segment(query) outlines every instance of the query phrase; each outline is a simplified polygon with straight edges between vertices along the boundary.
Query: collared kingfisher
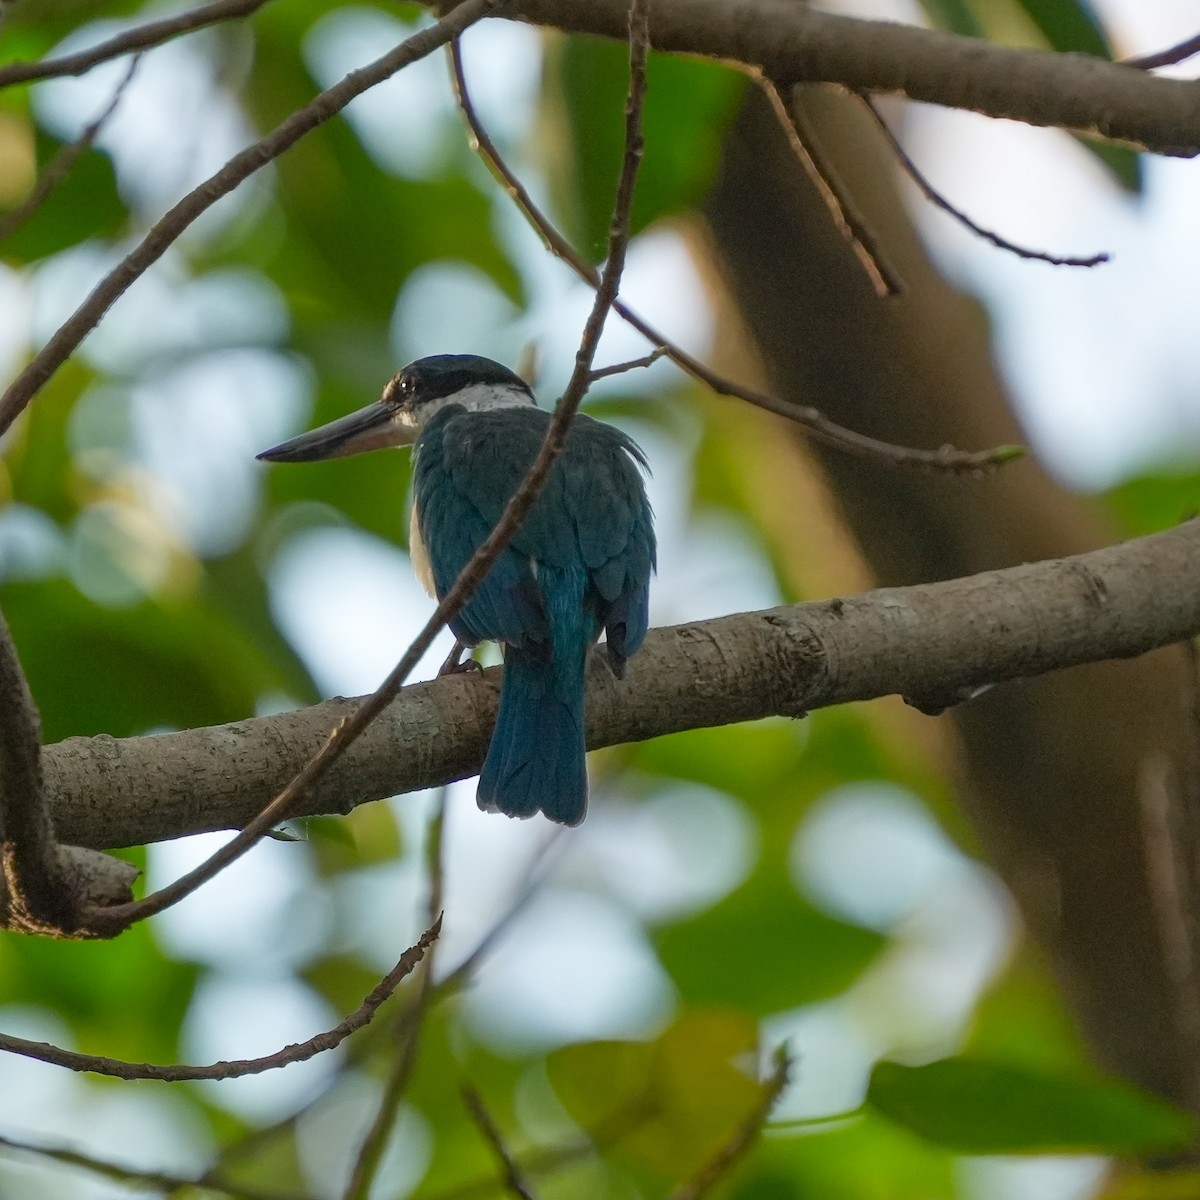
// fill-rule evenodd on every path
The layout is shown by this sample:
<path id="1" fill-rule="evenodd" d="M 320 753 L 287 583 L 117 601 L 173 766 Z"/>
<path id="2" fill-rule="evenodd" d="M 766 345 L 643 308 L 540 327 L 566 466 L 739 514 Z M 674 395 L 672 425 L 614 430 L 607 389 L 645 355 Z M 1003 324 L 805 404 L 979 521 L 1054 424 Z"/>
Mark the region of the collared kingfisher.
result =
<path id="1" fill-rule="evenodd" d="M 459 642 L 468 647 L 489 640 L 501 643 L 504 659 L 498 716 L 477 787 L 479 808 L 521 818 L 541 812 L 553 821 L 574 827 L 584 819 L 587 802 L 584 711 L 585 669 L 589 650 L 604 630 L 609 667 L 619 678 L 647 632 L 649 580 L 656 566 L 656 542 L 642 474 L 647 465 L 642 451 L 625 433 L 584 415 L 576 415 L 544 488 L 520 529 L 450 625 Z M 430 594 L 442 598 L 496 523 L 537 455 L 550 419 L 521 377 L 491 359 L 470 355 L 432 355 L 409 364 L 390 380 L 377 403 L 262 452 L 257 458 L 278 462 L 316 461 L 386 447 L 413 445 L 413 493 L 410 548 L 415 573 Z"/>

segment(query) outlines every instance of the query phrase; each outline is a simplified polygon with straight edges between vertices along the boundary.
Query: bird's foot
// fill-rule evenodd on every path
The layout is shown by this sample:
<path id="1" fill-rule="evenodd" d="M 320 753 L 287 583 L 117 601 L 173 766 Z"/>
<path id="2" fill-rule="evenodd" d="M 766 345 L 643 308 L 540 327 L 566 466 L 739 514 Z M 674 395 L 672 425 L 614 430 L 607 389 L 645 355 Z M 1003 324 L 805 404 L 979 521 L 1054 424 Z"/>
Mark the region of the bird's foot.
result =
<path id="1" fill-rule="evenodd" d="M 482 672 L 483 668 L 474 658 L 469 656 L 464 659 L 463 655 L 470 650 L 464 643 L 456 640 L 454 646 L 438 671 L 438 677 L 474 671 Z"/>

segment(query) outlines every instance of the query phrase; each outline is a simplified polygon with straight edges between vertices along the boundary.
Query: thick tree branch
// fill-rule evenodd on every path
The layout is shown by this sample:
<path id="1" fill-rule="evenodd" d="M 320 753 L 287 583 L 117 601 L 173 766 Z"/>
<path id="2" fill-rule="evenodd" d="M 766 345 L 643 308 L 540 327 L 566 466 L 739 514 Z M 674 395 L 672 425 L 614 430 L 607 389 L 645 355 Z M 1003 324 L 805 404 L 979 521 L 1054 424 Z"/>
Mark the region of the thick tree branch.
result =
<path id="1" fill-rule="evenodd" d="M 81 927 L 81 915 L 88 905 L 128 898 L 137 871 L 132 865 L 89 850 L 62 847 L 57 844 L 43 785 L 40 752 L 40 720 L 4 619 L 0 615 L 0 927 L 55 937 L 88 937 L 88 931 Z"/>
<path id="2" fill-rule="evenodd" d="M 548 426 L 538 454 L 485 541 L 478 547 L 401 658 L 376 691 L 336 724 L 323 742 L 240 832 L 196 867 L 163 888 L 135 902 L 91 907 L 82 915 L 89 928 L 111 937 L 133 924 L 165 910 L 197 890 L 251 848 L 271 827 L 296 815 L 311 792 L 392 701 L 438 633 L 462 607 L 520 527 L 538 497 L 565 442 L 568 427 L 588 389 L 591 367 L 607 314 L 618 292 L 630 234 L 630 214 L 638 169 L 642 156 L 641 112 L 645 93 L 645 64 L 649 48 L 643 0 L 632 0 L 629 12 L 630 86 L 627 100 L 625 152 L 610 221 L 607 261 L 576 354 L 575 368 Z M 376 82 L 446 41 L 501 0 L 468 0 L 432 28 L 413 36 L 368 67 L 355 71 L 321 96 L 328 102 L 335 94 L 343 105 L 364 79 L 380 74 Z M 277 139 L 302 114 L 313 120 L 312 104 L 282 124 L 271 137 L 277 149 L 284 144 Z M 104 283 L 60 330 L 61 335 L 104 287 Z M 19 379 L 0 402 L 0 409 L 19 386 Z M 249 152 L 244 152 L 226 164 L 219 176 Z M 121 272 L 119 268 L 108 276 L 109 283 Z"/>
<path id="3" fill-rule="evenodd" d="M 985 41 L 898 24 L 857 19 L 826 12 L 794 0 L 654 0 L 650 15 L 650 42 L 655 49 L 720 58 L 758 69 L 781 85 L 804 82 L 831 82 L 863 93 L 887 93 L 1035 125 L 1061 127 L 1129 143 L 1156 153 L 1188 157 L 1200 153 L 1200 82 L 1152 76 L 1143 71 L 1089 56 L 1005 47 Z M 572 32 L 624 38 L 624 0 L 512 0 L 503 15 Z M 435 9 L 446 5 L 422 0 Z"/>
<path id="4" fill-rule="evenodd" d="M 593 662 L 588 693 L 588 745 L 593 748 L 776 715 L 799 717 L 814 708 L 900 693 L 928 711 L 984 684 L 1014 680 L 1084 663 L 1134 656 L 1200 633 L 1200 520 L 1171 530 L 1082 555 L 908 588 L 882 589 L 854 597 L 750 613 L 652 631 L 622 682 Z M 330 729 L 358 707 L 358 701 L 336 699 L 297 712 L 153 737 L 69 739 L 44 751 L 46 786 L 57 828 L 74 843 L 100 847 L 120 846 L 245 825 L 327 739 Z M 499 671 L 453 676 L 408 687 L 303 801 L 296 815 L 343 812 L 371 799 L 434 786 L 477 773 L 494 720 Z"/>
<path id="5" fill-rule="evenodd" d="M 1002 687 L 957 708 L 937 739 L 962 785 L 956 790 L 989 859 L 1011 889 L 1102 1064 L 1176 1102 L 1190 1102 L 1200 1065 L 1189 1060 L 1174 1020 L 1174 993 L 1147 887 L 1147 866 L 1136 797 L 1147 756 L 1165 753 L 1184 779 L 1188 768 L 1187 712 L 1180 701 L 1185 655 L 1170 648 L 1132 661 L 1113 661 L 1050 674 L 1021 687 Z M 824 207 L 797 165 L 767 105 L 751 92 L 726 140 L 723 162 L 706 209 L 718 273 L 738 316 L 725 332 L 728 352 L 742 357 L 748 335 L 767 382 L 780 399 L 814 404 L 834 419 L 889 441 L 981 444 L 1022 438 L 992 361 L 983 312 L 937 276 L 897 194 L 894 163 L 860 106 L 824 87 L 804 89 L 809 119 L 906 280 L 908 297 L 882 306 L 864 285 L 858 265 L 828 228 Z M 1091 551 L 1113 538 L 1102 508 L 1058 488 L 1033 459 L 948 497 L 944 481 L 849 460 L 796 439 L 790 449 L 772 447 L 774 469 L 790 480 L 783 494 L 791 496 L 815 456 L 876 581 L 899 587 Z M 813 536 L 781 496 L 760 486 L 757 496 L 783 568 L 812 573 Z M 1194 912 L 1200 892 L 1194 878 L 1187 882 Z"/>

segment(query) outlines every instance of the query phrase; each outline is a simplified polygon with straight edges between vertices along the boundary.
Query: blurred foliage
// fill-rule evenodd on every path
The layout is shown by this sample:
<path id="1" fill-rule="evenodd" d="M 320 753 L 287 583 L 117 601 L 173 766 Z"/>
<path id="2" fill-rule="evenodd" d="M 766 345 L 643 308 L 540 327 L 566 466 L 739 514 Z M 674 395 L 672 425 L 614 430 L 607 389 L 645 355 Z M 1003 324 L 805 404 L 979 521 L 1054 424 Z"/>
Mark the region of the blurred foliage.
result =
<path id="1" fill-rule="evenodd" d="M 1136 536 L 1161 530 L 1191 519 L 1200 513 L 1200 473 L 1181 471 L 1177 473 L 1155 473 L 1131 480 L 1109 492 L 1106 499 L 1129 536 Z"/>
<path id="2" fill-rule="evenodd" d="M 624 103 L 628 74 L 628 51 L 623 45 L 592 38 L 555 39 L 548 57 L 546 84 L 550 110 L 566 123 L 565 136 L 550 143 L 548 168 L 565 228 L 584 255 L 594 260 L 603 256 L 624 143 Z M 746 83 L 740 76 L 715 64 L 652 53 L 647 70 L 648 95 L 642 122 L 646 149 L 634 202 L 632 226 L 634 232 L 698 203 L 717 164 L 719 137 L 715 137 L 729 120 Z"/>
<path id="3" fill-rule="evenodd" d="M 1196 1135 L 1194 1119 L 1126 1085 L 1078 1080 L 1033 1073 L 1012 1067 L 962 1058 L 945 1059 L 915 1068 L 883 1061 L 874 1068 L 867 1094 L 870 1106 L 934 1142 L 969 1153 L 996 1154 L 1041 1150 L 1051 1152 L 1095 1150 L 1129 1154 L 1185 1149 Z"/>
<path id="4" fill-rule="evenodd" d="M 955 801 L 949 753 L 927 721 L 893 703 L 666 737 L 609 753 L 593 821 L 550 879 L 551 909 L 568 894 L 601 904 L 657 975 L 661 1003 L 602 1037 L 514 1036 L 465 987 L 429 1006 L 395 1153 L 376 1196 L 497 1197 L 504 1190 L 497 1159 L 463 1108 L 462 1084 L 476 1087 L 540 1197 L 663 1197 L 752 1130 L 773 1048 L 789 1036 L 800 1046 L 794 1079 L 766 1135 L 719 1187 L 739 1200 L 962 1197 L 961 1155 L 1083 1150 L 1129 1156 L 1189 1138 L 1187 1118 L 1126 1089 L 1089 1078 L 1079 1037 L 1035 955 L 1002 950 L 955 1014 L 926 1011 L 921 972 L 959 969 L 938 956 L 933 883 L 902 911 L 875 914 L 847 903 L 805 856 L 811 832 L 848 797 L 934 814 L 945 833 L 923 835 L 945 878 L 971 879 L 977 897 L 995 886 L 974 859 Z M 273 564 L 311 530 L 356 530 L 402 546 L 408 457 L 384 455 L 255 474 L 233 535 L 215 549 L 171 517 L 166 493 L 200 506 L 236 489 L 222 482 L 193 497 L 181 459 L 205 452 L 182 432 L 171 457 L 149 452 L 145 417 L 123 399 L 154 383 L 155 364 L 190 365 L 212 349 L 198 318 L 172 316 L 165 333 L 147 315 L 145 339 L 95 336 L 51 382 L 7 441 L 0 483 L 0 596 L 51 739 L 217 724 L 321 694 L 280 619 Z M 535 304 L 542 281 L 501 215 L 507 203 L 453 132 L 418 179 L 384 165 L 348 120 L 319 129 L 266 171 L 243 206 L 215 213 L 173 250 L 156 277 L 173 305 L 228 267 L 253 275 L 287 315 L 273 335 L 232 330 L 272 362 L 305 364 L 316 392 L 290 398 L 289 430 L 358 408 L 396 368 L 398 301 L 418 274 L 448 263 L 466 265 L 520 310 Z M 417 801 L 296 823 L 302 843 L 281 845 L 295 878 L 267 933 L 256 890 L 213 910 L 204 940 L 187 941 L 198 918 L 140 926 L 112 944 L 71 945 L 0 936 L 0 1027 L 131 1060 L 189 1058 L 212 986 L 286 984 L 338 1015 L 354 1010 L 425 916 Z M 122 1161 L 213 1163 L 246 1190 L 335 1194 L 420 995 L 413 980 L 337 1058 L 258 1109 L 217 1087 L 129 1086 L 61 1079 L 63 1094 L 20 1088 L 26 1121 Z M 769 421 L 683 390 L 651 408 L 638 375 L 592 411 L 637 423 L 677 449 L 686 521 L 720 517 L 736 530 L 786 601 L 804 593 L 817 551 L 794 536 L 796 488 L 807 469 Z M 626 57 L 620 45 L 545 35 L 537 115 L 509 147 L 577 245 L 593 260 L 602 253 L 621 148 Z M 0 245 L 0 257 L 18 298 L 4 317 L 26 353 L 94 283 L 94 262 L 114 260 L 154 219 L 131 200 L 130 163 L 102 136 L 31 221 Z M 717 64 L 653 55 L 636 230 L 685 219 L 709 183 L 745 79 Z M 249 130 L 269 129 L 315 93 L 304 44 L 315 22 L 356 7 L 320 0 L 275 0 L 238 29 L 188 38 L 215 96 L 233 105 Z M 1057 49 L 1109 55 L 1108 44 L 1085 0 L 926 0 L 934 22 L 969 36 L 997 36 L 1000 23 Z M 4 61 L 42 56 L 97 16 L 83 0 L 21 0 L 4 19 L 0 48 Z M 1131 481 L 1107 498 L 1129 534 L 1161 528 L 1197 509 L 1200 481 L 1188 474 Z M 0 91 L 0 112 L 40 171 L 70 140 L 29 88 Z M 1130 1167 L 1112 1181 L 1111 1200 L 1195 1195 L 1194 1171 L 1149 1178 Z M 507 895 L 464 922 L 447 901 L 447 971 L 510 909 Z M 84 396 L 108 420 L 104 445 L 82 445 L 74 417 Z M 274 1001 L 255 1000 L 227 1024 L 275 1030 Z M 19 1168 L 0 1158 L 0 1195 L 34 1195 Z M 518 918 L 490 955 L 499 963 L 532 935 Z M 205 102 L 172 117 L 184 139 L 206 127 Z M 891 883 L 893 861 L 838 862 Z M 678 892 L 656 906 L 631 885 L 663 882 Z M 1111 169 L 1133 180 L 1137 159 L 1108 146 Z M 106 23 L 143 9 L 125 0 L 102 6 Z M 377 11 L 415 23 L 418 6 L 378 4 Z M 704 837 L 679 819 L 680 809 L 714 823 Z M 707 892 L 679 887 L 690 874 L 718 880 Z M 649 857 L 607 861 L 645 838 Z M 509 843 L 497 835 L 497 878 L 504 879 Z M 255 953 L 236 956 L 247 929 L 259 930 Z M 745 858 L 721 876 L 710 860 L 736 854 Z M 230 435 L 225 453 L 248 461 L 250 452 Z M 583 958 L 607 953 L 579 934 Z M 44 1194 L 89 1196 L 49 1181 Z M 658 844 L 638 821 L 661 821 Z M 573 968 L 589 988 L 591 961 Z"/>

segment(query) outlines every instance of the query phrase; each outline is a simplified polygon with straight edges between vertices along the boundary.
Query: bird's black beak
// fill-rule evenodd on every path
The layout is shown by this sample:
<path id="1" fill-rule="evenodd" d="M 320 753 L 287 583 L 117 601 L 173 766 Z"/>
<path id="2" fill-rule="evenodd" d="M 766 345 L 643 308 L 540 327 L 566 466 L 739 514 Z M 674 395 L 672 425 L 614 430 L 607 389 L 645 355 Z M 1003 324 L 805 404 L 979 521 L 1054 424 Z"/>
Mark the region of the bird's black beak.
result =
<path id="1" fill-rule="evenodd" d="M 373 449 L 408 445 L 413 442 L 415 431 L 411 424 L 399 419 L 397 406 L 380 401 L 318 428 L 299 435 L 257 455 L 257 459 L 274 462 L 308 462 L 353 455 Z"/>

